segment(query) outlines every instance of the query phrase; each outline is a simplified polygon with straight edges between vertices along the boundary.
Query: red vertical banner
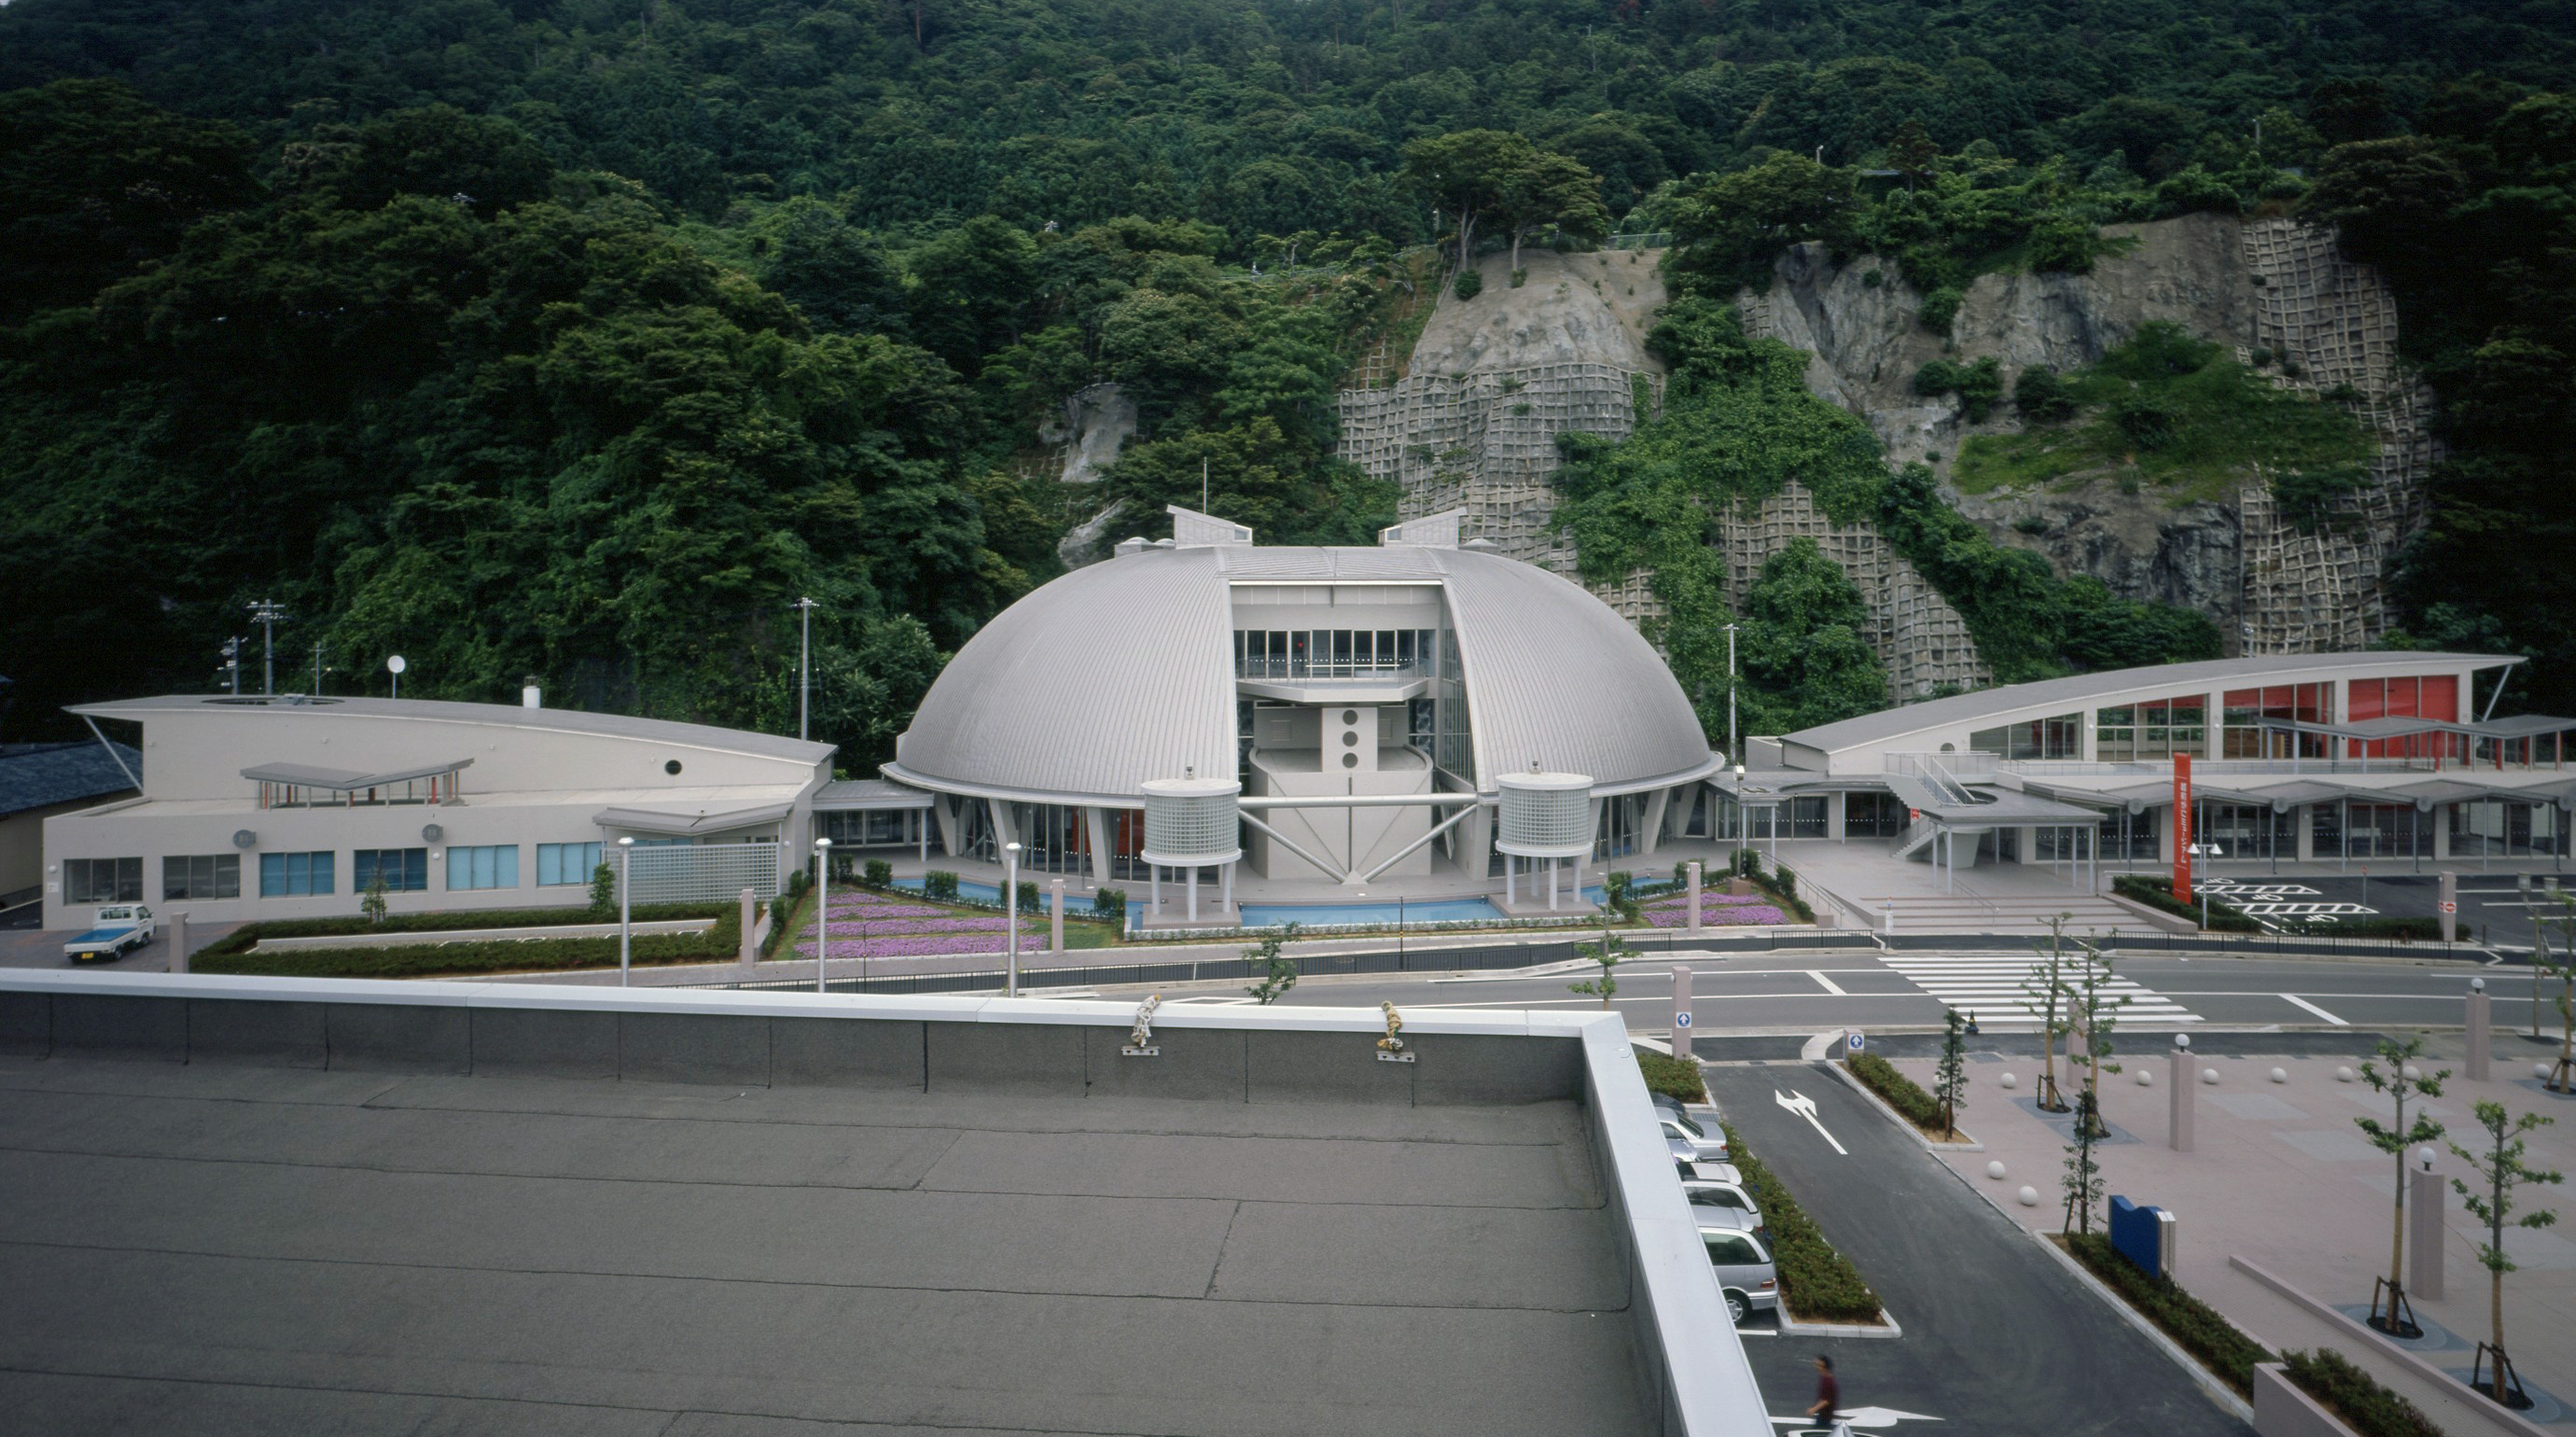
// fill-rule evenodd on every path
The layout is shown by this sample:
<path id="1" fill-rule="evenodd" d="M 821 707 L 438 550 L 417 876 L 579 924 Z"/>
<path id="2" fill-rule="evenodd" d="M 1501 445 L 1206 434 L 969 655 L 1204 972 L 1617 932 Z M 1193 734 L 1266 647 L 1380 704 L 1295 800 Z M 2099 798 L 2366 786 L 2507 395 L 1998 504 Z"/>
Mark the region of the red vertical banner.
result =
<path id="1" fill-rule="evenodd" d="M 2173 895 L 2177 901 L 2187 904 L 2194 902 L 2191 848 L 2193 843 L 2191 758 L 2188 753 L 2176 753 L 2174 757 L 2174 810 Z"/>

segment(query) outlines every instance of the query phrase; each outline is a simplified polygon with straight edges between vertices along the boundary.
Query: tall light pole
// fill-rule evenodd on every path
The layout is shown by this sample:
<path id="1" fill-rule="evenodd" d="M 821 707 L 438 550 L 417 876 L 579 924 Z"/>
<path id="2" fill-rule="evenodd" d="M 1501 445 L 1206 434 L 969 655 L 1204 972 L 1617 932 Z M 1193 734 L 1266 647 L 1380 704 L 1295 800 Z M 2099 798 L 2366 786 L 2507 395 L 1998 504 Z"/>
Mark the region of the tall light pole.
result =
<path id="1" fill-rule="evenodd" d="M 317 696 L 322 693 L 324 668 L 323 661 L 326 646 L 318 640 L 313 647 L 314 657 L 314 683 L 312 692 Z"/>
<path id="2" fill-rule="evenodd" d="M 630 835 L 617 839 L 620 857 L 620 965 L 621 987 L 629 986 L 631 972 L 631 856 L 635 841 Z"/>
<path id="3" fill-rule="evenodd" d="M 799 740 L 809 739 L 810 661 L 810 627 L 811 613 L 819 605 L 811 597 L 801 597 L 790 606 L 800 612 L 801 639 L 800 649 Z"/>
<path id="4" fill-rule="evenodd" d="M 1738 748 L 1736 694 L 1736 636 L 1738 625 L 1730 623 L 1723 627 L 1728 637 L 1729 666 L 1728 671 L 1729 742 L 1728 759 L 1735 762 L 1740 779 L 1742 767 Z"/>
<path id="5" fill-rule="evenodd" d="M 237 697 L 240 693 L 240 649 L 245 640 L 238 636 L 229 636 L 219 652 L 225 660 L 225 672 L 229 679 L 230 694 Z"/>
<path id="6" fill-rule="evenodd" d="M 251 618 L 263 625 L 265 637 L 265 650 L 263 695 L 274 695 L 274 624 L 287 617 L 286 612 L 271 600 L 264 599 L 248 606 Z"/>
<path id="7" fill-rule="evenodd" d="M 1017 863 L 1023 846 L 1016 841 L 1004 845 L 1005 862 L 1006 953 L 1007 957 L 1006 997 L 1017 997 L 1019 984 L 1018 944 L 1016 923 Z"/>
<path id="8" fill-rule="evenodd" d="M 399 699 L 399 678 L 407 670 L 407 661 L 403 655 L 397 654 L 387 657 L 386 667 L 390 676 L 391 698 L 395 700 Z"/>
<path id="9" fill-rule="evenodd" d="M 817 858 L 817 893 L 818 897 L 817 918 L 818 940 L 817 963 L 817 994 L 826 992 L 825 979 L 828 954 L 828 863 L 832 841 L 827 835 L 815 838 L 814 847 Z"/>

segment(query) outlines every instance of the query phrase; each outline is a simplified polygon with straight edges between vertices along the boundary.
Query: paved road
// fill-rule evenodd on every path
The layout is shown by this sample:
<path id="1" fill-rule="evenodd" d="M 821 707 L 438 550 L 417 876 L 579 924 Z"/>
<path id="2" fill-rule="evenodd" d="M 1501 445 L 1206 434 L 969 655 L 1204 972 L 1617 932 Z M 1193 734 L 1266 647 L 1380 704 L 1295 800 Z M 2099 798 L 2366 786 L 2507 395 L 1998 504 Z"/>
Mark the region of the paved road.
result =
<path id="1" fill-rule="evenodd" d="M 2121 1022 L 2140 1031 L 2210 1027 L 2459 1025 L 2470 978 L 2486 978 L 2500 1028 L 2525 1024 L 2531 1011 L 2531 970 L 2461 963 L 2342 962 L 2163 956 L 2122 959 L 2113 970 L 2140 995 Z M 1763 954 L 1691 959 L 1694 1026 L 1703 1033 L 1762 1031 L 1811 1033 L 1837 1027 L 1938 1027 L 1943 1021 L 1944 999 L 1976 1012 L 1988 1033 L 2015 1031 L 2021 974 L 2032 960 L 2028 954 Z M 1567 991 L 1590 972 L 1572 969 L 1543 975 L 1474 974 L 1316 981 L 1298 986 L 1293 1002 L 1318 1005 L 1580 1009 L 1600 1002 Z M 1613 1004 L 1639 1033 L 1667 1031 L 1672 962 L 1659 956 L 1623 967 Z M 1209 984 L 1200 992 L 1175 992 L 1176 1002 L 1238 1002 L 1240 984 Z M 2544 1023 L 2555 1013 L 2543 991 Z"/>
<path id="2" fill-rule="evenodd" d="M 1750 1149 L 1761 1156 L 1873 1285 L 1905 1331 L 1900 1340 L 1786 1338 L 1748 1341 L 1748 1352 L 1775 1415 L 1797 1412 L 1813 1390 L 1810 1360 L 1820 1350 L 1835 1357 L 1845 1407 L 1877 1406 L 1943 1419 L 1941 1427 L 1903 1422 L 1893 1432 L 2076 1434 L 2094 1437 L 2241 1437 L 2250 1430 L 2219 1409 L 2186 1374 L 1921 1148 L 1818 1065 L 1712 1066 L 1707 1083 Z M 1839 1156 L 1804 1119 L 1777 1106 L 1774 1093 L 1792 1089 L 1815 1101 L 1818 1120 L 1849 1152 Z"/>

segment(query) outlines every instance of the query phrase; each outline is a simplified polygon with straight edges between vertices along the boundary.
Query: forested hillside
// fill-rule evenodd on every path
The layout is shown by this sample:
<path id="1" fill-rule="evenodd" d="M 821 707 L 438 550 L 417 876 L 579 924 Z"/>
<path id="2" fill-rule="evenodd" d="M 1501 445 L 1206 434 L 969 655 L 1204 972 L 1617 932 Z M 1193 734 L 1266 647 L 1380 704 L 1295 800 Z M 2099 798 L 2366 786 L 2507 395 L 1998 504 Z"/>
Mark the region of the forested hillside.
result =
<path id="1" fill-rule="evenodd" d="M 2576 705 L 2565 574 L 2576 553 L 2564 459 L 2576 441 L 2576 104 L 2576 7 L 2539 4 L 1806 4 L 1799 0 L 1309 3 L 1203 0 L 869 0 L 865 3 L 14 0 L 0 20 L 0 671 L 17 681 L 6 737 L 58 730 L 63 701 L 210 683 L 217 647 L 263 594 L 288 608 L 278 664 L 381 693 L 385 653 L 412 659 L 406 693 L 496 699 L 535 674 L 564 702 L 781 728 L 793 724 L 796 595 L 818 597 L 819 730 L 860 762 L 883 753 L 945 651 L 1055 567 L 1058 536 L 1117 496 L 1136 526 L 1207 473 L 1213 505 L 1281 541 L 1359 541 L 1393 513 L 1394 494 L 1330 459 L 1331 398 L 1345 371 L 1440 274 L 1407 248 L 1457 238 L 1471 203 L 1492 243 L 1618 227 L 1677 231 L 1681 287 L 1717 296 L 1795 239 L 1894 255 L 1915 288 L 1936 295 L 1989 268 L 2082 268 L 2104 223 L 2202 209 L 2318 216 L 2397 283 L 2411 346 L 2444 400 L 2452 452 L 2402 588 L 2414 640 L 2517 647 L 2544 660 L 2508 703 Z M 1071 494 L 1026 460 L 1069 394 L 1111 379 L 1138 403 L 1139 435 L 1100 489 Z M 2040 664 L 2089 664 L 2106 649 L 2068 597 L 2027 635 Z M 1470 131 L 1525 136 L 1527 158 L 1482 195 L 1451 161 L 1503 153 Z M 2110 652 L 2205 640 L 2149 613 Z M 1919 547 L 1938 558 L 1954 516 L 1932 499 Z M 1766 603 L 1820 590 L 1793 561 Z M 1588 467 L 1596 512 L 1627 465 Z"/>

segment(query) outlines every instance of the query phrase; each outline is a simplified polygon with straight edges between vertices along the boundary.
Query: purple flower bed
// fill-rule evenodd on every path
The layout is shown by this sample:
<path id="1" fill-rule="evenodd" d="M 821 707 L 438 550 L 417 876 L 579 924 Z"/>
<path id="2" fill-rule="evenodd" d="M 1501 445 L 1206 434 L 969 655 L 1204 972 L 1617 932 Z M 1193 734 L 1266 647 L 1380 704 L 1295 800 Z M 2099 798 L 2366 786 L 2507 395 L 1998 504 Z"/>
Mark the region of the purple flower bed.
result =
<path id="1" fill-rule="evenodd" d="M 998 935 L 1005 931 L 1008 921 L 998 916 L 988 918 L 968 916 L 944 915 L 932 918 L 879 919 L 873 916 L 867 918 L 835 916 L 833 926 L 835 937 L 845 931 L 856 933 L 864 923 L 869 933 L 921 933 L 988 932 Z M 810 923 L 805 933 L 809 935 L 815 930 Z"/>
<path id="2" fill-rule="evenodd" d="M 829 911 L 835 916 L 864 914 L 872 918 L 903 918 L 953 916 L 956 910 L 919 904 L 899 904 L 871 898 L 864 901 L 849 901 L 835 894 L 829 904 Z"/>
<path id="3" fill-rule="evenodd" d="M 1784 924 L 1789 920 L 1779 907 L 1763 902 L 1739 902 L 1726 905 L 1703 905 L 1702 916 L 1704 924 L 1720 926 L 1755 926 Z M 1649 926 L 1656 928 L 1680 928 L 1687 925 L 1688 913 L 1680 906 L 1647 909 L 1643 915 Z"/>

